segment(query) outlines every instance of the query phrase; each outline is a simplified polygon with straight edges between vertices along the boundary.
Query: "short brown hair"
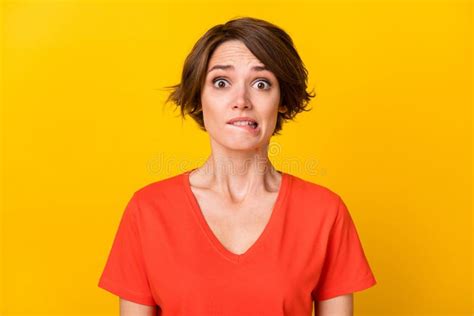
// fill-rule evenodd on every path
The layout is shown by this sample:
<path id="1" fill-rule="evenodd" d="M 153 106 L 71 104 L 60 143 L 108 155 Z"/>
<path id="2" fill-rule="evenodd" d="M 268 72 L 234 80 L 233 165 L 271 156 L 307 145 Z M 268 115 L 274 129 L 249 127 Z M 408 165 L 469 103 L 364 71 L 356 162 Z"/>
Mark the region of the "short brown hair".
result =
<path id="1" fill-rule="evenodd" d="M 210 58 L 215 49 L 224 42 L 230 40 L 241 40 L 251 52 L 277 77 L 280 88 L 280 106 L 285 106 L 286 112 L 279 112 L 274 133 L 278 135 L 284 121 L 292 119 L 299 113 L 303 111 L 308 111 L 307 106 L 310 100 L 315 94 L 306 92 L 308 73 L 289 35 L 279 27 L 267 21 L 250 17 L 234 18 L 224 24 L 216 25 L 210 29 L 198 40 L 185 60 L 180 83 L 173 86 L 165 87 L 172 90 L 165 103 L 172 101 L 180 108 L 183 119 L 187 113 L 196 121 L 201 129 L 205 131 L 201 101 L 201 92 L 205 83 L 207 69 Z"/>

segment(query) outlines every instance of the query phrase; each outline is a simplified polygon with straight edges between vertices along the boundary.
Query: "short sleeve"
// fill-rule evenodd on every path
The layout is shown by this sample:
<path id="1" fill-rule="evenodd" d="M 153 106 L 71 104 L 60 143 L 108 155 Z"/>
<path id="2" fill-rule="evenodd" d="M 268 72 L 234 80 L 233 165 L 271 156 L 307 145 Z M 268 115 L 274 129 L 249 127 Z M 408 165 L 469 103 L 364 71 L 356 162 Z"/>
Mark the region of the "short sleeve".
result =
<path id="1" fill-rule="evenodd" d="M 323 266 L 318 283 L 312 292 L 313 299 L 319 301 L 329 299 L 341 295 L 363 290 L 369 288 L 377 283 L 369 265 L 359 238 L 355 225 L 347 208 L 343 200 L 339 197 L 338 207 L 334 222 L 329 234 L 327 248 Z"/>
<path id="2" fill-rule="evenodd" d="M 124 299 L 140 304 L 154 306 L 156 305 L 150 288 L 146 272 L 144 258 L 140 236 L 140 230 L 138 225 L 137 216 L 139 209 L 136 194 L 134 194 L 127 204 L 123 213 L 106 263 L 98 284 L 99 287 L 108 291 Z"/>

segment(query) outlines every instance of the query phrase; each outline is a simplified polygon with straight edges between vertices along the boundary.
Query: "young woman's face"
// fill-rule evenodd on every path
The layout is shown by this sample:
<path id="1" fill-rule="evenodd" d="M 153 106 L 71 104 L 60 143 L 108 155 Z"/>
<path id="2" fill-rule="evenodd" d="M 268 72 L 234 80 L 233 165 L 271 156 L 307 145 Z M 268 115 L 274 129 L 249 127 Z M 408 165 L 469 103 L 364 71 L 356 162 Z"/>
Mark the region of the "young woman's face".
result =
<path id="1" fill-rule="evenodd" d="M 261 63 L 241 41 L 235 40 L 230 40 L 219 45 L 213 53 L 209 61 L 204 87 L 201 94 L 201 101 L 205 127 L 212 139 L 221 145 L 234 150 L 250 150 L 257 149 L 268 143 L 275 129 L 280 99 L 280 90 L 278 81 L 275 75 L 264 67 L 265 65 Z M 246 118 L 238 119 L 242 122 L 229 122 L 240 117 L 246 117 L 258 125 L 247 125 Z"/>

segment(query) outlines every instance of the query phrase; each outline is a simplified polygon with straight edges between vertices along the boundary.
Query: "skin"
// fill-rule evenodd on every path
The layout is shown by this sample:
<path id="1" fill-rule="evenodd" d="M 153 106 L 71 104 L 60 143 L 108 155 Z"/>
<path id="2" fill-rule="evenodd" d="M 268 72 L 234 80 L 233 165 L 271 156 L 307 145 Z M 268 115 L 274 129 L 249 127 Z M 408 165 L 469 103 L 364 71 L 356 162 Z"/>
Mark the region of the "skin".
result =
<path id="1" fill-rule="evenodd" d="M 345 295 L 341 295 L 327 300 L 319 301 L 315 301 L 314 304 L 315 312 L 315 316 L 353 316 L 353 292 Z"/>
<path id="2" fill-rule="evenodd" d="M 119 298 L 119 312 L 121 316 L 153 316 L 158 315 L 158 308 L 155 306 L 151 306 L 140 304 L 126 300 L 122 298 Z"/>
<path id="3" fill-rule="evenodd" d="M 247 48 L 242 42 L 233 40 L 222 43 L 214 52 L 209 62 L 206 80 L 201 96 L 201 100 L 205 126 L 210 138 L 211 154 L 204 165 L 195 171 L 195 179 L 208 177 L 208 186 L 232 202 L 241 202 L 245 199 L 257 198 L 265 187 L 278 187 L 280 176 L 268 160 L 267 147 L 276 125 L 280 95 L 279 83 L 274 74 L 268 70 L 256 71 L 251 68 L 255 66 L 264 66 Z M 259 124 L 259 131 L 256 136 L 240 128 L 229 125 L 226 121 L 239 116 L 247 116 L 255 119 Z M 233 67 L 229 69 L 212 69 L 218 65 L 229 65 Z"/>
<path id="4" fill-rule="evenodd" d="M 209 61 L 204 87 L 201 94 L 201 101 L 205 128 L 209 135 L 211 154 L 203 165 L 190 173 L 189 180 L 194 194 L 199 202 L 202 212 L 214 233 L 226 248 L 235 253 L 242 254 L 255 242 L 267 223 L 281 183 L 281 175 L 271 163 L 268 157 L 268 145 L 276 125 L 278 112 L 286 110 L 284 105 L 280 105 L 280 87 L 276 77 L 270 70 L 253 68 L 264 66 L 241 41 L 231 40 L 223 43 L 216 48 Z M 336 315 L 347 316 L 352 315 L 352 293 L 315 303 L 316 315 L 323 316 Z M 121 315 L 155 315 L 157 308 L 138 304 L 120 299 Z M 238 127 L 227 124 L 230 119 L 246 115 L 258 121 L 258 132 L 255 134 Z"/>

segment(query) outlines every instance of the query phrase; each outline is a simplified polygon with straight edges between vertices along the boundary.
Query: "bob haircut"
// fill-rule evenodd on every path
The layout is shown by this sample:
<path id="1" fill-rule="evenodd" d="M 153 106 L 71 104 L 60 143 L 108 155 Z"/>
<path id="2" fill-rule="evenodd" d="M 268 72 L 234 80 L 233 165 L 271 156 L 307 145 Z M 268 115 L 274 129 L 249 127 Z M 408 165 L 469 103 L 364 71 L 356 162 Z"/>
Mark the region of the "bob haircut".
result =
<path id="1" fill-rule="evenodd" d="M 165 103 L 172 101 L 181 109 L 181 114 L 183 118 L 188 114 L 197 122 L 201 130 L 206 131 L 204 124 L 201 102 L 201 94 L 207 74 L 208 63 L 215 49 L 224 42 L 230 40 L 238 40 L 244 43 L 249 50 L 275 75 L 278 80 L 280 88 L 280 106 L 285 108 L 284 112 L 278 112 L 276 127 L 272 135 L 279 135 L 284 121 L 291 120 L 299 113 L 303 111 L 310 111 L 306 107 L 315 94 L 306 92 L 308 73 L 289 35 L 279 27 L 267 21 L 250 17 L 243 17 L 230 20 L 224 24 L 217 25 L 208 30 L 196 43 L 185 60 L 180 83 L 173 86 L 165 87 L 172 90 Z"/>

